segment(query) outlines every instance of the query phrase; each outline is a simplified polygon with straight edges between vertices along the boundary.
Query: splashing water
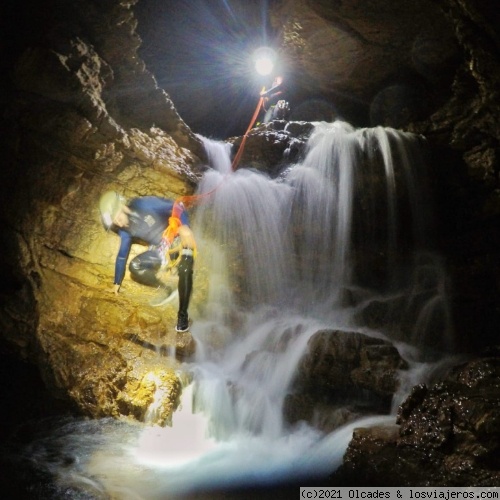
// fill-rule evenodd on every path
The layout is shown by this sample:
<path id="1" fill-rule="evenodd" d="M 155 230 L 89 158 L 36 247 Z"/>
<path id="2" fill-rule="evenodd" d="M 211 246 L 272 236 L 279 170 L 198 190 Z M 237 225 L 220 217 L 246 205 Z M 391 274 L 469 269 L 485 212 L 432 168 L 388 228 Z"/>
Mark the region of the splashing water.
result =
<path id="1" fill-rule="evenodd" d="M 284 401 L 310 338 L 321 328 L 354 331 L 390 339 L 414 365 L 395 398 L 396 405 L 410 387 L 429 371 L 429 365 L 418 361 L 427 349 L 443 352 L 452 347 L 450 316 L 446 295 L 446 276 L 431 246 L 430 206 L 425 205 L 425 171 L 420 152 L 422 146 L 420 138 L 387 128 L 356 129 L 343 122 L 316 123 L 303 161 L 289 168 L 286 177 L 276 180 L 256 171 L 242 169 L 230 174 L 229 147 L 203 138 L 212 166 L 201 181 L 198 193 L 214 192 L 195 209 L 194 226 L 200 252 L 200 265 L 210 270 L 207 300 L 191 331 L 198 345 L 196 361 L 186 368 L 193 373 L 194 383 L 184 394 L 183 412 L 175 413 L 173 427 L 164 430 L 106 420 L 70 425 L 51 437 L 51 443 L 80 458 L 51 465 L 51 472 L 67 484 L 76 484 L 96 498 L 159 499 L 220 487 L 277 484 L 292 478 L 296 481 L 325 477 L 340 465 L 354 427 L 394 423 L 394 415 L 366 417 L 326 435 L 306 424 L 288 426 L 282 417 Z M 38 464 L 50 464 L 42 443 L 29 450 Z M 380 325 L 376 320 L 378 310 L 386 312 Z M 89 438 L 88 426 L 95 427 Z"/>

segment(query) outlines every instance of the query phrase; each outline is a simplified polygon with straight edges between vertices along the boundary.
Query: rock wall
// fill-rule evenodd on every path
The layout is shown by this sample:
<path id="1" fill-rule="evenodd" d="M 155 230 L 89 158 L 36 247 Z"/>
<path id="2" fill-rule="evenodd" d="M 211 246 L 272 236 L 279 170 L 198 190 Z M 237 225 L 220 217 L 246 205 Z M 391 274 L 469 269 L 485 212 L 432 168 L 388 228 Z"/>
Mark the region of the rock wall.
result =
<path id="1" fill-rule="evenodd" d="M 172 102 L 136 54 L 140 42 L 132 9 L 134 2 L 55 2 L 45 5 L 50 11 L 26 13 L 21 22 L 30 36 L 20 39 L 21 30 L 13 35 L 18 56 L 6 72 L 10 78 L 4 85 L 4 165 L 0 178 L 3 248 L 0 264 L 2 289 L 0 323 L 3 337 L 21 358 L 37 364 L 47 385 L 59 398 L 74 401 L 81 412 L 93 416 L 126 415 L 142 419 L 156 386 L 168 385 L 169 399 L 159 420 L 166 422 L 177 403 L 181 383 L 174 374 L 175 362 L 170 367 L 159 361 L 161 353 L 177 351 L 178 358 L 192 354 L 193 342 L 189 335 L 176 336 L 173 328 L 176 315 L 175 305 L 154 309 L 147 303 L 153 294 L 126 278 L 122 293 L 116 298 L 111 293 L 118 236 L 103 229 L 98 208 L 100 193 L 114 188 L 128 197 L 153 194 L 172 198 L 191 193 L 205 167 L 202 144 L 176 112 Z M 31 32 L 32 17 L 39 12 L 47 30 Z M 132 253 L 142 250 L 135 246 Z"/>
<path id="2" fill-rule="evenodd" d="M 331 103 L 332 112 L 355 124 L 383 124 L 399 128 L 418 118 L 427 116 L 444 98 L 459 58 L 459 49 L 455 39 L 452 26 L 438 5 L 428 0 L 416 4 L 410 0 L 403 0 L 396 5 L 388 1 L 333 2 L 321 1 L 283 0 L 275 3 L 273 21 L 275 28 L 282 27 L 282 50 L 289 76 L 300 98 L 294 100 L 291 119 L 301 119 L 300 114 L 313 112 L 314 101 L 311 96 L 316 95 Z"/>
<path id="3" fill-rule="evenodd" d="M 283 46 L 303 93 L 311 89 L 319 90 L 336 114 L 361 125 L 382 125 L 405 129 L 425 136 L 429 147 L 428 156 L 433 192 L 437 242 L 448 272 L 455 331 L 465 352 L 475 353 L 498 343 L 500 264 L 497 248 L 500 241 L 499 155 L 500 121 L 499 77 L 500 20 L 497 7 L 493 1 L 441 0 L 437 3 L 387 2 L 308 2 L 288 0 L 278 3 L 274 25 L 284 24 Z M 416 388 L 399 409 L 398 425 L 391 428 L 356 429 L 344 460 L 344 465 L 332 478 L 333 484 L 377 486 L 430 485 L 496 485 L 498 481 L 498 464 L 495 458 L 498 428 L 498 350 L 487 350 L 478 359 L 459 366 L 442 382 Z M 291 118 L 300 118 L 300 113 L 313 110 L 320 119 L 326 119 L 321 109 L 314 110 L 315 103 L 306 101 L 309 109 L 296 109 Z M 302 418 L 309 418 L 307 403 L 302 408 Z"/>
<path id="4" fill-rule="evenodd" d="M 499 181 L 500 151 L 499 147 L 500 131 L 500 97 L 499 92 L 500 64 L 497 51 L 500 46 L 499 16 L 492 2 L 455 1 L 451 0 L 438 3 L 453 26 L 456 41 L 460 48 L 461 58 L 451 86 L 451 97 L 424 122 L 415 123 L 408 128 L 426 135 L 432 144 L 432 163 L 436 172 L 436 189 L 438 228 L 442 249 L 449 265 L 457 330 L 462 338 L 470 339 L 469 346 L 487 346 L 497 343 L 497 327 L 500 316 L 500 305 L 498 301 L 498 291 L 500 284 L 500 260 L 496 248 L 500 242 L 500 198 Z"/>
<path id="5" fill-rule="evenodd" d="M 292 120 L 327 120 L 337 116 L 359 126 L 388 126 L 423 134 L 428 144 L 428 163 L 431 175 L 430 183 L 434 188 L 431 204 L 436 217 L 437 250 L 443 255 L 448 274 L 453 313 L 458 336 L 463 342 L 461 349 L 475 353 L 497 341 L 497 326 L 500 319 L 498 292 L 500 285 L 500 258 L 496 249 L 500 241 L 499 150 L 500 127 L 499 68 L 500 24 L 498 9 L 493 1 L 449 0 L 414 2 L 343 2 L 280 0 L 272 5 L 273 25 L 281 34 L 280 56 L 286 61 Z M 325 114 L 325 102 L 331 110 Z"/>
<path id="6" fill-rule="evenodd" d="M 376 427 L 355 430 L 344 459 L 344 464 L 331 478 L 335 484 L 366 486 L 497 486 L 500 479 L 498 458 L 499 432 L 498 380 L 500 375 L 498 353 L 492 349 L 482 357 L 470 362 L 460 363 L 439 383 L 429 386 L 423 384 L 414 388 L 406 401 L 400 406 L 396 425 L 392 427 Z"/>

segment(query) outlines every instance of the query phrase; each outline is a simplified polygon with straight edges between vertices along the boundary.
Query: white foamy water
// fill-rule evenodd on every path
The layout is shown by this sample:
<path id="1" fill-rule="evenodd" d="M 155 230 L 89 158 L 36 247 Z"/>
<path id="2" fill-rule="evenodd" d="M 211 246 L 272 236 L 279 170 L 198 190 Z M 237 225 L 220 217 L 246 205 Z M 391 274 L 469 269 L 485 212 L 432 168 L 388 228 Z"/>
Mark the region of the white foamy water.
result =
<path id="1" fill-rule="evenodd" d="M 285 179 L 275 180 L 262 173 L 242 168 L 231 174 L 228 146 L 204 139 L 213 169 L 206 173 L 197 192 L 210 194 L 195 208 L 194 227 L 200 252 L 200 263 L 208 269 L 210 277 L 206 305 L 191 329 L 197 343 L 197 359 L 186 368 L 193 373 L 193 383 L 185 392 L 181 411 L 175 413 L 171 429 L 127 424 L 109 420 L 71 423 L 50 437 L 51 446 L 57 445 L 61 457 L 68 454 L 75 459 L 48 461 L 47 442 L 41 441 L 29 448 L 34 461 L 56 475 L 62 484 L 73 484 L 98 498 L 162 500 L 212 488 L 271 484 L 325 477 L 339 466 L 355 427 L 394 423 L 394 415 L 373 415 L 325 435 L 305 423 L 289 426 L 283 419 L 283 405 L 310 337 L 321 328 L 356 331 L 382 338 L 395 338 L 397 349 L 411 360 L 411 370 L 405 375 L 395 401 L 399 403 L 411 386 L 429 375 L 434 364 L 418 361 L 428 339 L 435 337 L 436 327 L 445 337 L 438 344 L 442 351 L 452 343 L 446 291 L 446 275 L 430 246 L 429 206 L 422 207 L 425 179 L 419 138 L 390 129 L 356 129 L 342 122 L 316 124 L 303 161 L 289 169 Z M 399 308 L 388 329 L 363 322 L 370 307 L 395 303 Z M 375 278 L 368 276 L 376 266 Z M 394 318 L 407 322 L 402 327 Z"/>

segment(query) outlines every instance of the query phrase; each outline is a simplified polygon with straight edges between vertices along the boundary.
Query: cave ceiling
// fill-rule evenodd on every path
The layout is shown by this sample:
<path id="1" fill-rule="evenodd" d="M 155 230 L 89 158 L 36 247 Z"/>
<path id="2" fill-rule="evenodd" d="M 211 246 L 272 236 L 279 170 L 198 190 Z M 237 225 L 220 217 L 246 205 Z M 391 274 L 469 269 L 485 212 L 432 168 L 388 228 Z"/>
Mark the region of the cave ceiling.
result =
<path id="1" fill-rule="evenodd" d="M 288 0 L 265 2 L 222 2 L 227 6 L 207 11 L 205 2 L 177 3 L 142 0 L 137 4 L 138 30 L 143 40 L 140 53 L 161 84 L 172 97 L 183 117 L 196 130 L 208 134 L 213 130 L 221 135 L 242 134 L 252 111 L 262 82 L 269 87 L 269 81 L 258 82 L 250 78 L 242 60 L 250 58 L 253 47 L 265 44 L 274 47 L 278 53 L 277 69 L 285 78 L 285 97 L 291 105 L 293 119 L 327 119 L 340 117 L 361 126 L 383 124 L 400 125 L 404 122 L 425 118 L 449 97 L 450 86 L 460 61 L 460 48 L 455 37 L 454 26 L 439 4 L 431 1 L 413 2 L 409 0 L 398 2 L 365 0 L 349 1 L 310 1 Z M 263 5 L 267 5 L 267 12 L 262 12 Z M 173 7 L 174 15 L 168 15 Z"/>
<path id="2" fill-rule="evenodd" d="M 121 55 L 125 63 L 133 48 L 154 75 L 160 87 L 168 93 L 182 118 L 196 133 L 223 138 L 243 134 L 255 107 L 262 84 L 268 88 L 273 80 L 256 78 L 249 66 L 253 49 L 262 45 L 274 47 L 278 55 L 277 71 L 285 78 L 285 98 L 291 103 L 292 119 L 305 120 L 343 118 L 357 126 L 386 125 L 401 127 L 413 122 L 426 119 L 442 107 L 454 92 L 453 86 L 459 71 L 469 72 L 482 50 L 483 64 L 476 63 L 470 85 L 482 86 L 497 71 L 500 17 L 493 1 L 458 0 L 422 1 L 401 0 L 395 3 L 387 0 L 271 0 L 259 2 L 232 1 L 226 2 L 155 0 L 137 0 L 126 2 L 136 18 L 134 39 L 125 43 L 117 33 L 113 34 L 100 14 L 97 2 L 75 2 L 73 8 L 54 0 L 19 4 L 9 0 L 4 6 L 3 27 L 4 65 L 10 65 L 24 48 L 48 36 L 55 23 L 65 31 L 83 34 L 90 29 L 116 65 Z M 77 16 L 87 17 L 77 24 Z M 491 63 L 492 52 L 497 58 Z"/>

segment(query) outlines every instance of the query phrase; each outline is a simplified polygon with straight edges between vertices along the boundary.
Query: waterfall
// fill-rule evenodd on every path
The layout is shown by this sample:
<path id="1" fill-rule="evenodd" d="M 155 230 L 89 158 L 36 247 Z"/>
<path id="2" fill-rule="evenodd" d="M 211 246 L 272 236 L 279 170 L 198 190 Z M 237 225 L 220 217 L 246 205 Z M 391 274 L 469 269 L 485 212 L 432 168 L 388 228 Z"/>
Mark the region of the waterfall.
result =
<path id="1" fill-rule="evenodd" d="M 200 345 L 196 368 L 198 375 L 197 406 L 209 414 L 214 435 L 220 440 L 247 433 L 263 435 L 275 440 L 287 432 L 282 421 L 283 400 L 310 336 L 322 327 L 370 332 L 386 325 L 370 325 L 364 321 L 372 310 L 383 305 L 391 311 L 389 331 L 380 330 L 381 335 L 415 346 L 420 351 L 437 330 L 447 333 L 451 329 L 446 297 L 445 274 L 431 247 L 432 234 L 427 203 L 421 139 L 414 135 L 386 128 L 356 129 L 344 122 L 317 123 L 308 143 L 304 160 L 290 169 L 286 177 L 275 180 L 257 171 L 240 170 L 226 177 L 228 160 L 213 164 L 214 170 L 205 176 L 199 188 L 200 193 L 216 191 L 197 208 L 195 232 L 199 235 L 201 253 L 210 256 L 206 266 L 225 279 L 210 281 L 210 311 L 218 311 L 211 319 L 209 313 L 196 331 Z M 205 140 L 207 151 L 220 151 L 220 144 Z M 218 336 L 214 352 L 210 347 L 216 330 L 226 333 Z M 377 269 L 375 274 L 370 268 L 366 278 L 366 258 Z M 444 339 L 441 346 L 449 347 L 449 339 Z"/>
<path id="2" fill-rule="evenodd" d="M 229 160 L 220 156 L 221 146 L 218 142 L 204 140 L 209 156 L 218 160 L 200 183 L 199 192 L 214 192 L 197 207 L 195 230 L 204 254 L 210 256 L 206 263 L 211 272 L 208 310 L 218 315 L 213 317 L 223 329 L 240 304 L 249 309 L 273 307 L 338 327 L 382 327 L 386 336 L 422 347 L 433 342 L 433 348 L 444 351 L 453 348 L 451 317 L 448 304 L 446 274 L 433 246 L 432 211 L 422 151 L 423 138 L 389 128 L 356 129 L 346 123 L 338 121 L 333 123 L 317 123 L 308 143 L 304 160 L 290 168 L 285 178 L 273 179 L 259 172 L 243 169 L 227 176 Z M 373 311 L 382 307 L 388 309 L 387 324 L 373 325 Z M 437 327 L 446 334 L 436 336 Z"/>
<path id="3" fill-rule="evenodd" d="M 387 128 L 357 129 L 341 121 L 315 124 L 302 161 L 287 168 L 287 174 L 275 179 L 259 171 L 242 168 L 232 173 L 228 145 L 202 137 L 211 165 L 200 183 L 197 193 L 206 195 L 194 210 L 193 227 L 199 248 L 196 271 L 208 273 L 206 297 L 191 330 L 197 346 L 196 359 L 187 367 L 193 374 L 193 410 L 202 420 L 203 435 L 197 438 L 210 444 L 200 455 L 187 462 L 172 464 L 167 450 L 154 449 L 155 467 L 146 459 L 139 444 L 156 439 L 154 433 L 145 435 L 105 420 L 98 449 L 91 454 L 86 440 L 81 455 L 94 457 L 88 463 L 82 459 L 71 477 L 99 477 L 98 486 L 115 498 L 158 499 L 211 488 L 277 484 L 283 481 L 325 477 L 340 465 L 354 427 L 394 422 L 394 415 L 373 415 L 326 434 L 303 422 L 291 426 L 283 420 L 283 405 L 311 336 L 322 329 L 358 332 L 393 340 L 402 354 L 407 355 L 414 367 L 402 387 L 403 391 L 429 373 L 430 360 L 424 358 L 427 351 L 445 352 L 452 344 L 452 329 L 447 298 L 446 274 L 432 245 L 432 232 L 421 137 Z M 73 444 L 78 433 L 72 428 L 68 433 Z M 173 432 L 184 427 L 174 419 Z"/>
<path id="4" fill-rule="evenodd" d="M 137 444 L 136 456 L 140 462 L 153 465 L 159 464 L 164 465 L 168 463 L 178 466 L 183 463 L 187 463 L 202 454 L 207 452 L 214 447 L 214 441 L 207 436 L 207 422 L 201 415 L 194 412 L 193 407 L 193 387 L 190 383 L 183 391 L 181 407 L 174 413 L 172 426 L 147 425 L 141 434 Z M 147 411 L 154 413 L 156 400 L 152 402 L 152 408 Z M 160 390 L 155 399 L 160 400 L 162 395 Z M 148 424 L 148 414 L 145 419 Z"/>

